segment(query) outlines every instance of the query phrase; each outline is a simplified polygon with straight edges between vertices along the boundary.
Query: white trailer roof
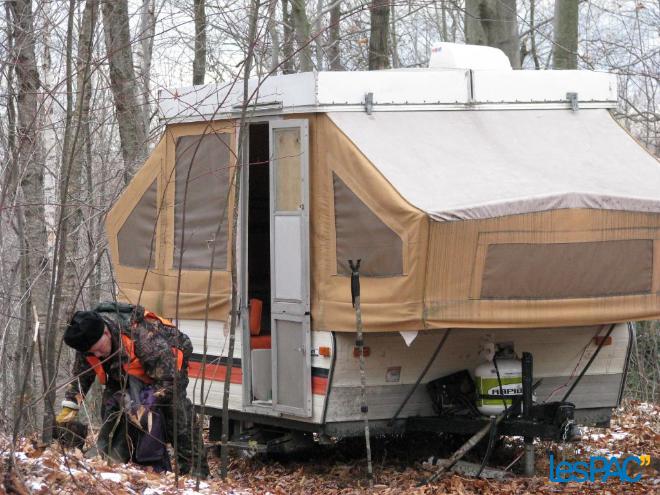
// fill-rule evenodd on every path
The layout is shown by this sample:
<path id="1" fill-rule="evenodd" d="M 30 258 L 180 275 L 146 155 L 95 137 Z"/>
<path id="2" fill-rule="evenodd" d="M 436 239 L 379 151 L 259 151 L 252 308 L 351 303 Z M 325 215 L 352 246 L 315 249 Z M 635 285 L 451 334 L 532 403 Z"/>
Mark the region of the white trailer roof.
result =
<path id="1" fill-rule="evenodd" d="M 340 112 L 328 113 L 331 119 L 400 193 L 410 203 L 439 221 L 478 219 L 564 208 L 589 208 L 660 213 L 660 163 L 636 143 L 611 117 L 607 110 L 530 110 L 511 110 L 444 112 L 377 112 L 372 114 Z"/>
<path id="2" fill-rule="evenodd" d="M 574 93 L 581 108 L 610 108 L 616 106 L 617 89 L 616 76 L 612 74 L 584 71 L 542 71 L 474 70 L 462 69 L 407 69 L 353 72 L 315 72 L 267 77 L 261 80 L 253 79 L 249 80 L 250 114 L 268 115 L 335 111 L 365 111 L 366 94 L 373 94 L 373 111 L 447 110 L 500 108 L 505 107 L 523 108 L 528 107 L 569 108 L 569 93 Z M 243 101 L 243 85 L 241 80 L 226 84 L 185 87 L 159 91 L 159 107 L 162 118 L 169 123 L 203 121 L 233 118 L 240 114 Z"/>

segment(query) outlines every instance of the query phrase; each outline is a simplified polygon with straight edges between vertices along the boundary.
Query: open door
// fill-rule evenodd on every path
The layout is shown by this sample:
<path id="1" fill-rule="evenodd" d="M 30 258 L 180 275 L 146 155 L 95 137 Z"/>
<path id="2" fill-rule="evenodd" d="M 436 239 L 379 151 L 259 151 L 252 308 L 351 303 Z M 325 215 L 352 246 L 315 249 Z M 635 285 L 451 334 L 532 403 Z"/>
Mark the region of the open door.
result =
<path id="1" fill-rule="evenodd" d="M 273 391 L 272 396 L 273 410 L 309 418 L 312 413 L 310 337 L 309 258 L 309 235 L 308 120 L 270 121 L 270 175 L 271 307 L 272 363 Z"/>

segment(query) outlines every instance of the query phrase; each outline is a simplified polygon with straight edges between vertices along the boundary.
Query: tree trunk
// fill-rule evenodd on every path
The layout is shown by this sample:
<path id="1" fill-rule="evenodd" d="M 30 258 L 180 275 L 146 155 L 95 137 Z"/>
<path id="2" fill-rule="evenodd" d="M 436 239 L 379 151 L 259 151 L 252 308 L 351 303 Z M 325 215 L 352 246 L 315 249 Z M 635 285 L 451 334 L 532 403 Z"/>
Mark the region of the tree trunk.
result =
<path id="1" fill-rule="evenodd" d="M 536 0 L 530 0 L 530 31 L 531 53 L 534 64 L 536 70 L 540 70 L 540 64 L 536 42 L 536 21 L 535 16 L 536 4 Z"/>
<path id="2" fill-rule="evenodd" d="M 553 69 L 562 69 L 573 70 L 577 69 L 578 22 L 579 14 L 579 4 L 577 0 L 555 0 L 554 27 L 553 54 Z"/>
<path id="3" fill-rule="evenodd" d="M 277 0 L 270 0 L 268 6 L 268 31 L 271 41 L 271 56 L 270 71 L 274 76 L 279 69 L 280 61 L 280 38 L 276 20 L 277 4 Z"/>
<path id="4" fill-rule="evenodd" d="M 38 130 L 39 119 L 38 104 L 40 83 L 35 54 L 35 40 L 31 0 L 15 0 L 9 3 L 13 21 L 13 36 L 15 49 L 17 93 L 17 157 L 16 162 L 22 195 L 22 206 L 17 209 L 23 232 L 20 255 L 22 264 L 22 289 L 27 294 L 22 314 L 27 317 L 22 330 L 22 348 L 17 350 L 24 353 L 21 357 L 22 367 L 17 372 L 22 378 L 33 373 L 29 361 L 24 359 L 32 342 L 34 322 L 30 311 L 25 311 L 26 308 L 36 307 L 40 318 L 45 315 L 48 302 L 48 245 L 46 229 L 44 203 L 44 177 L 45 167 L 44 158 L 40 145 L 41 136 Z M 18 399 L 16 411 L 19 415 L 25 413 L 22 409 L 29 392 Z"/>
<path id="5" fill-rule="evenodd" d="M 238 238 L 237 231 L 241 178 L 243 163 L 239 157 L 234 179 L 233 189 L 234 188 L 231 225 L 232 231 L 230 252 L 231 264 L 231 309 L 229 321 L 229 341 L 226 371 L 223 390 L 223 395 L 220 474 L 222 479 L 226 479 L 228 474 L 229 408 L 229 400 L 232 371 L 234 360 L 235 335 L 238 324 L 239 303 L 237 250 Z M 250 4 L 252 9 L 248 29 L 248 46 L 243 73 L 243 102 L 239 123 L 240 129 L 239 133 L 240 139 L 236 156 L 243 157 L 242 149 L 247 142 L 248 128 L 246 119 L 248 110 L 249 96 L 248 84 L 254 59 L 254 48 L 258 39 L 257 30 L 259 15 L 260 0 L 253 0 Z"/>
<path id="6" fill-rule="evenodd" d="M 6 214 L 9 223 L 16 220 L 16 216 L 8 213 L 4 205 L 13 202 L 17 176 L 16 169 L 16 137 L 15 133 L 16 123 L 14 84 L 13 78 L 14 70 L 13 64 L 7 64 L 4 74 L 6 81 L 7 94 L 6 98 L 7 130 L 5 164 L 0 195 L 0 248 L 5 254 L 5 229 L 4 222 Z M 10 353 L 10 341 L 13 345 L 13 336 L 9 330 L 10 317 L 15 311 L 13 299 L 16 275 L 22 281 L 22 265 L 20 257 L 13 270 L 14 276 L 8 281 L 6 277 L 2 278 L 4 299 L 3 314 L 7 316 L 6 330 L 0 335 L 1 347 L 0 354 L 0 362 L 5 363 L 5 369 L 0 378 L 0 396 L 1 404 L 0 413 L 6 417 L 11 417 L 8 406 L 12 401 L 13 394 L 10 394 L 10 379 L 14 379 L 21 373 L 16 372 L 18 360 L 20 356 L 16 346 Z M 4 7 L 6 26 L 6 50 L 8 54 L 14 54 L 13 29 L 9 2 L 4 2 Z M 18 287 L 24 287 L 21 282 Z"/>
<path id="7" fill-rule="evenodd" d="M 341 62 L 340 43 L 340 31 L 341 9 L 341 1 L 337 1 L 333 6 L 330 12 L 329 39 L 329 45 L 327 50 L 327 54 L 329 61 L 330 70 L 335 71 L 340 71 L 344 69 Z"/>
<path id="8" fill-rule="evenodd" d="M 130 38 L 127 0 L 103 0 L 102 4 L 103 22 L 106 48 L 110 69 L 110 84 L 113 95 L 116 115 L 119 130 L 122 154 L 124 165 L 124 183 L 128 184 L 139 163 L 146 158 L 146 135 L 144 127 L 145 120 L 142 113 L 142 109 L 137 97 L 137 82 L 134 70 Z"/>
<path id="9" fill-rule="evenodd" d="M 317 0 L 315 19 L 314 26 L 315 39 L 314 44 L 315 66 L 317 71 L 323 70 L 323 54 L 322 37 L 320 34 L 322 31 L 323 9 L 323 0 Z"/>
<path id="10" fill-rule="evenodd" d="M 69 236 L 81 222 L 79 209 L 75 205 L 80 199 L 81 174 L 73 169 L 73 155 L 78 133 L 73 131 L 72 123 L 73 115 L 73 35 L 76 1 L 69 0 L 69 5 L 65 51 L 66 71 L 66 106 L 65 123 L 59 183 L 59 217 L 56 232 L 53 266 L 51 285 L 51 304 L 48 308 L 45 330 L 46 336 L 42 359 L 45 364 L 44 377 L 44 410 L 42 434 L 42 440 L 47 443 L 52 439 L 52 426 L 54 418 L 55 388 L 57 374 L 57 352 L 64 328 L 60 328 L 61 312 L 74 289 L 75 283 L 76 264 L 74 260 L 68 261 L 66 254 L 68 250 L 74 255 L 77 242 L 69 242 Z"/>
<path id="11" fill-rule="evenodd" d="M 396 28 L 396 21 L 395 8 L 396 2 L 392 0 L 390 6 L 391 11 L 390 14 L 391 45 L 392 59 L 392 68 L 400 68 L 400 60 L 398 54 L 398 40 Z"/>
<path id="12" fill-rule="evenodd" d="M 89 109 L 91 94 L 91 63 L 93 35 L 98 15 L 98 0 L 86 0 L 79 36 L 76 70 L 77 88 L 75 110 L 72 109 L 73 101 L 67 101 L 67 113 L 60 180 L 60 213 L 56 237 L 55 262 L 57 267 L 56 276 L 52 284 L 53 300 L 53 309 L 49 313 L 47 329 L 49 338 L 45 347 L 46 375 L 51 386 L 54 382 L 59 366 L 57 357 L 65 324 L 72 312 L 77 292 L 80 238 L 78 233 L 83 221 L 83 213 L 81 207 L 84 201 L 82 194 L 82 181 L 85 150 L 89 136 Z M 73 80 L 72 67 L 72 33 L 75 2 L 70 0 L 69 27 L 67 38 L 67 80 Z M 44 422 L 44 441 L 50 440 L 50 430 L 55 394 L 49 385 L 46 395 L 46 412 Z M 74 95 L 69 88 L 68 95 Z"/>
<path id="13" fill-rule="evenodd" d="M 284 36 L 282 49 L 283 55 L 282 69 L 284 74 L 289 74 L 294 72 L 294 51 L 293 47 L 294 29 L 295 28 L 293 15 L 291 13 L 289 9 L 289 0 L 282 0 L 283 23 L 284 29 Z"/>
<path id="14" fill-rule="evenodd" d="M 371 23 L 369 45 L 369 51 L 368 66 L 369 70 L 375 70 L 386 69 L 390 67 L 389 56 L 389 19 L 390 9 L 389 0 L 372 0 L 370 8 L 371 17 Z"/>
<path id="15" fill-rule="evenodd" d="M 139 38 L 137 46 L 136 54 L 138 61 L 140 88 L 140 100 L 143 106 L 142 111 L 144 119 L 145 136 L 149 136 L 151 108 L 150 110 L 150 103 L 151 85 L 150 85 L 152 57 L 156 18 L 155 13 L 155 4 L 154 0 L 142 0 L 140 19 Z"/>
<path id="16" fill-rule="evenodd" d="M 305 9 L 305 0 L 291 0 L 291 15 L 293 19 L 295 38 L 298 50 L 299 72 L 309 72 L 313 70 L 312 53 L 310 41 L 310 24 Z"/>
<path id="17" fill-rule="evenodd" d="M 448 40 L 447 19 L 447 9 L 446 0 L 441 0 L 441 27 L 442 41 L 446 42 L 450 40 Z"/>
<path id="18" fill-rule="evenodd" d="M 194 18 L 195 32 L 194 49 L 193 72 L 193 85 L 200 85 L 204 84 L 206 65 L 206 23 L 205 0 L 194 0 Z"/>
<path id="19" fill-rule="evenodd" d="M 517 19 L 517 0 L 466 0 L 465 29 L 465 36 L 467 44 L 485 45 L 501 49 L 508 57 L 513 68 L 520 68 L 520 48 Z"/>
<path id="20" fill-rule="evenodd" d="M 72 211 L 70 217 L 72 221 L 69 232 L 76 230 L 85 218 L 81 206 L 85 201 L 82 188 L 83 169 L 91 168 L 90 143 L 90 105 L 92 94 L 92 61 L 94 34 L 98 18 L 98 8 L 99 0 L 86 0 L 79 34 L 77 59 L 76 63 L 77 85 L 77 95 L 73 119 L 73 125 L 74 133 L 71 172 L 71 177 L 76 178 L 73 183 L 75 188 L 70 190 L 68 203 Z M 78 241 L 82 242 L 82 238 L 76 238 L 76 242 L 69 245 L 65 255 L 70 268 L 66 272 L 70 278 L 66 279 L 64 285 L 68 303 L 66 310 L 71 313 L 76 286 L 75 272 L 77 245 Z M 84 191 L 86 196 L 91 191 Z"/>
<path id="21" fill-rule="evenodd" d="M 5 205 L 12 202 L 16 188 L 16 183 L 18 175 L 17 165 L 16 132 L 16 113 L 14 87 L 14 64 L 7 64 L 4 73 L 6 80 L 7 95 L 6 98 L 7 129 L 5 166 L 3 171 L 2 188 L 0 192 L 0 245 L 4 238 L 5 231 L 2 226 L 4 216 L 7 212 Z M 10 7 L 9 2 L 5 2 L 4 7 L 6 19 L 6 52 L 13 55 L 14 49 L 14 39 Z M 7 215 L 10 220 L 11 215 Z"/>

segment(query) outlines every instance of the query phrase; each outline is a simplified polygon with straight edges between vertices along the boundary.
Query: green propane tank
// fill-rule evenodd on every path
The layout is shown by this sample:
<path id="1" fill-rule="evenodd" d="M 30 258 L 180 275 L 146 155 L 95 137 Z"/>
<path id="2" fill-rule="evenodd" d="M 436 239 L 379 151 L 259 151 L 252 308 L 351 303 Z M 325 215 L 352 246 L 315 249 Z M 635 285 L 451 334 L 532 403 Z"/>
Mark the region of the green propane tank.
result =
<path id="1" fill-rule="evenodd" d="M 478 395 L 477 406 L 478 410 L 483 414 L 488 415 L 496 415 L 504 410 L 504 406 L 501 396 L 497 373 L 498 369 L 505 398 L 506 407 L 510 406 L 514 398 L 522 396 L 522 365 L 520 360 L 513 358 L 496 359 L 497 365 L 497 371 L 492 360 L 482 364 L 475 369 L 476 386 Z"/>

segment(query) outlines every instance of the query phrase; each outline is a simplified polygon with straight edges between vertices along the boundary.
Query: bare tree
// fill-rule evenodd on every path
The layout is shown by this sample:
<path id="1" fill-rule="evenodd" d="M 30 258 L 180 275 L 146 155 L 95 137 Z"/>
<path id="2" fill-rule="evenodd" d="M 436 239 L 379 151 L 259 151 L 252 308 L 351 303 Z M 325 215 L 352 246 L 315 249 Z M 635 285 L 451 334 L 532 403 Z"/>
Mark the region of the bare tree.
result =
<path id="1" fill-rule="evenodd" d="M 466 0 L 465 11 L 465 35 L 466 43 L 471 44 L 492 46 L 500 49 L 506 54 L 514 68 L 520 68 L 521 64 L 520 57 L 520 46 L 518 33 L 517 12 L 517 0 Z"/>
<path id="2" fill-rule="evenodd" d="M 228 473 L 229 409 L 229 401 L 231 377 L 234 358 L 235 332 L 238 325 L 239 299 L 237 252 L 238 238 L 237 233 L 240 190 L 243 162 L 236 169 L 232 186 L 234 190 L 231 225 L 232 229 L 231 260 L 231 290 L 232 298 L 229 322 L 229 335 L 228 360 L 223 390 L 221 462 L 220 473 L 222 478 L 226 479 Z M 258 40 L 258 27 L 260 0 L 251 0 L 251 8 L 248 29 L 248 48 L 243 66 L 243 102 L 239 124 L 240 128 L 240 140 L 237 158 L 242 156 L 242 148 L 246 142 L 247 130 L 247 113 L 251 95 L 249 94 L 248 83 L 251 74 L 254 55 L 254 48 Z"/>
<path id="3" fill-rule="evenodd" d="M 330 13 L 329 36 L 329 41 L 327 51 L 327 58 L 328 56 L 330 70 L 335 71 L 343 70 L 341 59 L 340 44 L 340 31 L 341 11 L 342 1 L 336 1 L 332 6 Z"/>
<path id="4" fill-rule="evenodd" d="M 45 395 L 46 404 L 44 422 L 43 436 L 46 441 L 50 439 L 53 408 L 55 397 L 54 385 L 58 372 L 58 353 L 65 322 L 72 313 L 78 287 L 78 279 L 80 227 L 83 223 L 83 167 L 85 155 L 84 150 L 89 138 L 89 109 L 91 93 L 91 60 L 93 35 L 98 16 L 98 0 L 86 0 L 79 33 L 76 72 L 77 90 L 75 94 L 75 111 L 73 107 L 73 96 L 72 83 L 74 79 L 72 66 L 73 58 L 72 51 L 73 23 L 75 15 L 75 0 L 70 0 L 66 56 L 67 107 L 59 186 L 59 218 L 56 235 L 53 263 L 57 268 L 53 273 L 53 278 L 51 282 L 52 310 L 49 306 L 47 322 L 48 337 L 45 349 L 46 375 L 48 385 Z"/>
<path id="5" fill-rule="evenodd" d="M 324 46 L 324 41 L 327 36 L 327 26 L 322 25 L 324 18 L 327 12 L 324 8 L 324 0 L 317 0 L 316 11 L 313 24 L 314 30 L 313 37 L 315 41 L 315 66 L 318 71 L 324 70 L 324 61 L 326 60 L 325 53 L 326 46 Z"/>
<path id="6" fill-rule="evenodd" d="M 310 24 L 305 9 L 305 0 L 291 0 L 291 15 L 293 19 L 294 26 L 295 38 L 298 49 L 299 71 L 303 72 L 308 72 L 313 70 L 312 53 L 310 42 Z"/>
<path id="7" fill-rule="evenodd" d="M 390 44 L 391 47 L 392 65 L 393 68 L 400 68 L 400 62 L 398 54 L 398 38 L 396 24 L 396 2 L 392 0 L 390 4 L 390 37 L 391 41 Z"/>
<path id="8" fill-rule="evenodd" d="M 18 209 L 18 233 L 21 243 L 21 289 L 26 294 L 20 338 L 22 343 L 17 348 L 16 361 L 19 365 L 17 386 L 22 380 L 20 399 L 16 404 L 15 419 L 18 427 L 25 401 L 31 394 L 26 390 L 30 388 L 28 377 L 33 376 L 30 359 L 33 343 L 34 321 L 28 308 L 35 307 L 40 319 L 44 318 L 48 304 L 48 282 L 49 264 L 44 202 L 44 179 L 45 167 L 38 124 L 39 120 L 39 94 L 40 82 L 35 53 L 35 39 L 31 0 L 14 0 L 8 3 L 12 18 L 16 62 L 17 102 L 17 121 L 16 125 L 17 147 L 17 158 L 15 164 L 20 178 L 21 202 Z"/>
<path id="9" fill-rule="evenodd" d="M 127 185 L 137 166 L 146 156 L 146 140 L 145 119 L 142 113 L 142 107 L 138 101 L 136 83 L 131 46 L 127 0 L 103 0 L 102 4 L 103 22 L 107 55 L 109 60 L 111 89 L 113 94 L 124 163 L 124 183 Z"/>
<path id="10" fill-rule="evenodd" d="M 282 13 L 284 30 L 283 31 L 283 38 L 282 53 L 283 57 L 282 68 L 284 74 L 294 73 L 294 41 L 295 19 L 290 10 L 290 5 L 289 0 L 282 0 Z"/>
<path id="11" fill-rule="evenodd" d="M 150 114 L 151 72 L 153 45 L 155 34 L 156 19 L 155 6 L 155 0 L 142 0 L 140 15 L 140 23 L 138 40 L 135 52 L 138 64 L 140 88 L 140 99 L 143 106 L 142 110 L 144 121 L 145 133 L 148 135 L 150 124 Z"/>
<path id="12" fill-rule="evenodd" d="M 205 0 L 194 0 L 194 18 L 195 30 L 194 49 L 193 72 L 193 85 L 199 85 L 204 84 L 206 65 L 206 21 Z"/>
<path id="13" fill-rule="evenodd" d="M 368 60 L 369 70 L 373 70 L 386 69 L 390 67 L 389 54 L 389 25 L 390 5 L 389 0 L 372 0 L 370 7 L 371 23 L 369 43 L 369 53 Z"/>
<path id="14" fill-rule="evenodd" d="M 277 23 L 277 0 L 269 0 L 268 5 L 268 23 L 267 28 L 271 43 L 271 57 L 270 72 L 276 73 L 280 65 L 280 38 Z"/>
<path id="15" fill-rule="evenodd" d="M 578 28 L 579 6 L 579 2 L 575 0 L 555 0 L 554 23 L 553 60 L 553 69 L 577 69 Z"/>
<path id="16" fill-rule="evenodd" d="M 540 64 L 537 47 L 536 40 L 536 0 L 530 0 L 530 4 L 529 15 L 530 19 L 529 23 L 530 33 L 529 35 L 531 47 L 530 46 L 530 51 L 534 64 L 535 69 L 538 70 L 540 69 Z M 523 60 L 521 55 L 521 65 Z"/>

